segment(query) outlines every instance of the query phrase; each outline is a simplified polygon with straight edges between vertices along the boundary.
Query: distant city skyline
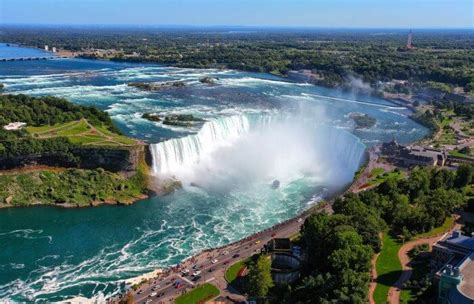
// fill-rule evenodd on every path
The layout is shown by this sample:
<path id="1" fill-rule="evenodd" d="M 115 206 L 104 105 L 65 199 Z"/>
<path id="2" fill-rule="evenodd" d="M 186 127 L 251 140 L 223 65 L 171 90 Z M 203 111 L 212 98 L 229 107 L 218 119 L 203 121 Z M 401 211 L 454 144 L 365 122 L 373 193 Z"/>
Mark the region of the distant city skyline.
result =
<path id="1" fill-rule="evenodd" d="M 226 25 L 233 26 L 316 27 L 343 28 L 474 28 L 474 1 L 470 0 L 332 0 L 188 0 L 136 0 L 132 1 L 122 0 L 0 0 L 0 24 L 20 24 L 123 25 L 175 25 L 208 26 Z"/>

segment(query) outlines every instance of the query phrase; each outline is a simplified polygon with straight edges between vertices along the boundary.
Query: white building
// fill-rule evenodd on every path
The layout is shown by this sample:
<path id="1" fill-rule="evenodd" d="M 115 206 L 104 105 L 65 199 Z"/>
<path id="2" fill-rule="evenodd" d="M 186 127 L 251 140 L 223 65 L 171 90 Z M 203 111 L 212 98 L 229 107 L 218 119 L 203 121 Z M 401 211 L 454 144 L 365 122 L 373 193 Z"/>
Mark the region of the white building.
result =
<path id="1" fill-rule="evenodd" d="M 8 124 L 3 127 L 4 129 L 9 131 L 14 130 L 19 130 L 26 126 L 26 123 L 22 122 L 15 122 Z"/>

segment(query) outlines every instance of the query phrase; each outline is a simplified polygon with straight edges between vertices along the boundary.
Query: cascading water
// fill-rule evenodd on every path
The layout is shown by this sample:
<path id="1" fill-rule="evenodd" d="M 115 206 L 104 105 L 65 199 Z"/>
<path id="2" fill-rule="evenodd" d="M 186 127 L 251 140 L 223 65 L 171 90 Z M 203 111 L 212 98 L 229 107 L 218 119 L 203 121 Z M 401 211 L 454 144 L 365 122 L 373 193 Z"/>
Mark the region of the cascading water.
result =
<path id="1" fill-rule="evenodd" d="M 357 170 L 361 162 L 365 147 L 356 136 L 345 130 L 312 122 L 306 122 L 302 128 L 301 123 L 294 117 L 277 115 L 253 114 L 222 117 L 205 123 L 201 130 L 196 134 L 151 145 L 151 150 L 153 161 L 153 172 L 160 175 L 173 174 L 200 162 L 219 148 L 229 147 L 244 135 L 247 135 L 264 132 L 251 144 L 243 142 L 245 151 L 229 151 L 229 153 L 244 154 L 251 150 L 258 150 L 255 155 L 250 155 L 246 162 L 251 164 L 254 160 L 257 166 L 273 157 L 279 158 L 281 162 L 288 163 L 293 159 L 288 170 L 298 165 L 305 167 L 319 167 L 318 172 L 337 175 L 339 171 L 348 173 L 347 178 L 351 178 L 351 174 Z M 294 160 L 295 154 L 299 154 L 301 151 L 314 156 L 305 160 L 301 155 Z M 302 147 L 298 145 L 303 141 L 308 143 Z M 300 129 L 292 130 L 295 125 L 299 125 Z M 265 145 L 268 149 L 263 148 L 261 144 Z M 270 137 L 277 140 L 268 140 Z M 259 161 L 259 157 L 265 158 Z M 285 134 L 289 130 L 290 134 Z"/>
<path id="2" fill-rule="evenodd" d="M 218 148 L 229 144 L 243 134 L 248 132 L 250 128 L 249 118 L 244 115 L 223 117 L 205 123 L 202 128 L 197 134 L 169 140 L 159 143 L 151 145 L 151 149 L 153 161 L 153 172 L 156 174 L 167 174 L 172 173 L 184 166 L 198 162 L 203 155 L 208 154 Z"/>
<path id="3" fill-rule="evenodd" d="M 327 144 L 329 148 L 324 151 L 328 158 L 332 158 L 341 163 L 344 171 L 351 172 L 357 171 L 362 162 L 366 146 L 354 135 L 348 131 L 330 126 L 323 126 L 321 131 L 326 135 L 324 140 Z"/>

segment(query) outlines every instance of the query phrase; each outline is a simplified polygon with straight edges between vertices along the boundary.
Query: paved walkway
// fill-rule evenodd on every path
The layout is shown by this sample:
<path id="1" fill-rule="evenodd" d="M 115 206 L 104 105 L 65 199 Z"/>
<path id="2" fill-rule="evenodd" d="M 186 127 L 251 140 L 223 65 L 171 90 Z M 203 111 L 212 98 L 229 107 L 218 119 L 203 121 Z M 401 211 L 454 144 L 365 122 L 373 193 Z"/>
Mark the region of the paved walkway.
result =
<path id="1" fill-rule="evenodd" d="M 371 261 L 371 281 L 369 287 L 369 303 L 371 304 L 375 304 L 375 302 L 373 298 L 373 295 L 377 285 L 377 278 L 376 263 L 377 259 L 380 254 L 381 253 L 376 253 L 378 254 L 375 254 Z"/>
<path id="2" fill-rule="evenodd" d="M 457 222 L 450 230 L 434 237 L 418 239 L 405 243 L 400 249 L 398 253 L 398 257 L 401 263 L 403 272 L 399 278 L 394 285 L 389 289 L 388 298 L 388 302 L 392 304 L 396 304 L 400 303 L 400 294 L 403 286 L 410 278 L 412 274 L 412 268 L 410 264 L 410 258 L 408 254 L 412 249 L 418 245 L 425 244 L 429 244 L 431 250 L 434 243 L 443 238 L 446 234 L 450 233 L 454 230 L 460 229 L 461 225 Z"/>

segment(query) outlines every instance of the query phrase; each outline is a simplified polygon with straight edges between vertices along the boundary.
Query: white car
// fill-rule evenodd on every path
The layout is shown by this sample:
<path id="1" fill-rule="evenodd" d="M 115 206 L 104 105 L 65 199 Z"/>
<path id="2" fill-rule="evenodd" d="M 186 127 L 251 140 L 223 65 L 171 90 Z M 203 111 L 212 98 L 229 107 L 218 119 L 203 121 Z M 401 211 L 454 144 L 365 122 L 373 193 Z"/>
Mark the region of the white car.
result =
<path id="1" fill-rule="evenodd" d="M 302 218 L 298 218 L 297 222 L 300 223 L 304 220 Z"/>
<path id="2" fill-rule="evenodd" d="M 192 275 L 194 276 L 198 276 L 201 272 L 200 270 L 195 270 L 197 271 L 194 271 Z"/>
<path id="3" fill-rule="evenodd" d="M 157 292 L 153 292 L 148 296 L 153 297 L 155 297 L 157 294 Z"/>
<path id="4" fill-rule="evenodd" d="M 190 272 L 189 269 L 185 269 L 182 271 L 182 275 L 187 276 L 189 273 Z"/>
<path id="5" fill-rule="evenodd" d="M 226 255 L 230 252 L 226 251 L 222 251 L 224 252 L 221 254 Z"/>
<path id="6" fill-rule="evenodd" d="M 215 264 L 219 261 L 217 259 L 213 259 L 211 262 L 213 264 Z"/>

